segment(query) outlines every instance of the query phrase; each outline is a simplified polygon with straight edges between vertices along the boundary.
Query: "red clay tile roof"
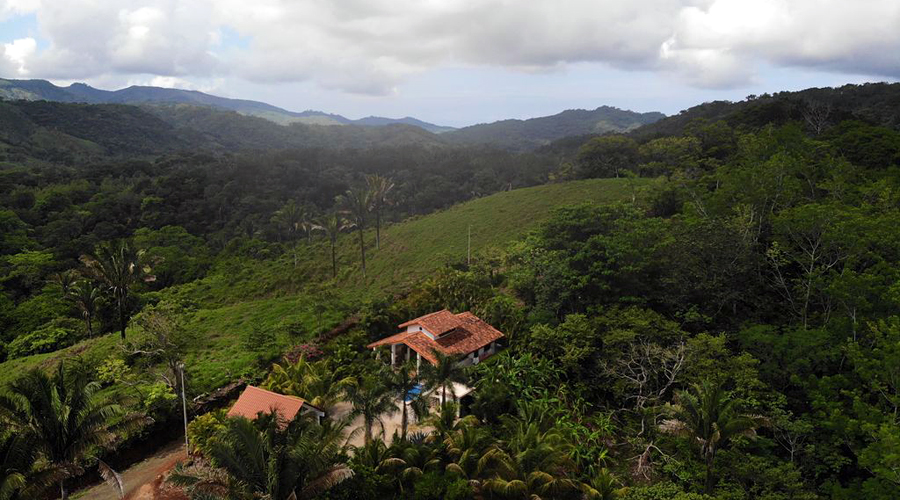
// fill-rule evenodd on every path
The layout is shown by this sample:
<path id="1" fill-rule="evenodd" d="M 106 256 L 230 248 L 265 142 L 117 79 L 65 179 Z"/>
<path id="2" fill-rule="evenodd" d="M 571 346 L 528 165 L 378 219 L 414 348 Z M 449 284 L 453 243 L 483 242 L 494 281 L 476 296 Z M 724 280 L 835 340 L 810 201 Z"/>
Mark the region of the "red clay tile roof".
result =
<path id="1" fill-rule="evenodd" d="M 248 385 L 229 411 L 227 416 L 242 416 L 252 420 L 257 418 L 258 412 L 269 413 L 273 408 L 277 411 L 280 417 L 286 421 L 291 421 L 306 403 L 303 399 L 295 397 L 282 395 L 253 386 Z"/>
<path id="2" fill-rule="evenodd" d="M 393 335 L 372 343 L 367 346 L 368 348 L 372 348 L 384 345 L 388 345 L 397 343 L 401 343 L 408 337 L 414 335 L 419 332 L 400 332 L 400 333 Z"/>
<path id="3" fill-rule="evenodd" d="M 399 328 L 405 328 L 411 325 L 421 325 L 437 337 L 459 326 L 461 320 L 449 310 L 443 309 L 443 310 L 428 314 L 399 325 Z"/>
<path id="4" fill-rule="evenodd" d="M 444 313 L 452 315 L 455 321 L 455 326 L 433 340 L 423 332 L 402 332 L 370 344 L 369 348 L 392 344 L 405 344 L 431 363 L 435 363 L 436 359 L 432 353 L 433 349 L 439 351 L 446 355 L 463 356 L 475 351 L 503 337 L 503 334 L 470 312 L 465 312 L 454 315 L 448 311 L 444 310 L 400 325 L 401 329 L 406 326 L 426 323 L 421 319 L 439 315 L 440 321 L 444 324 L 450 323 Z M 431 332 L 435 331 L 427 327 Z"/>

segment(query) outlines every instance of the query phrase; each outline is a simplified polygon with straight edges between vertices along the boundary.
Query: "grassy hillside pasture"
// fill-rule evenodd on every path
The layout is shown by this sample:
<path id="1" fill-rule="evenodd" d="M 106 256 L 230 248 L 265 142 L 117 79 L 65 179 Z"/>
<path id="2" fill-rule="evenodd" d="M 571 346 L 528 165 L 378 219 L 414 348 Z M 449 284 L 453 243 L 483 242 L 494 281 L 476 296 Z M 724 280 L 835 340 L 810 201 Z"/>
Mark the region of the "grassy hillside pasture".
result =
<path id="1" fill-rule="evenodd" d="M 492 248 L 500 248 L 520 238 L 548 217 L 556 207 L 586 202 L 605 203 L 628 200 L 654 182 L 648 180 L 596 179 L 542 186 L 500 193 L 455 206 L 447 210 L 389 226 L 383 230 L 381 251 L 375 251 L 374 230 L 367 231 L 368 271 L 365 279 L 359 270 L 359 250 L 357 234 L 346 234 L 339 240 L 338 257 L 341 266 L 337 280 L 332 281 L 328 243 L 320 239 L 309 245 L 301 244 L 299 265 L 294 268 L 291 254 L 272 260 L 232 259 L 221 263 L 206 278 L 161 292 L 161 298 L 186 303 L 188 311 L 183 320 L 196 339 L 186 360 L 187 370 L 194 391 L 205 392 L 254 371 L 255 354 L 245 349 L 241 341 L 253 327 L 278 331 L 278 344 L 285 346 L 302 342 L 315 332 L 338 323 L 365 299 L 408 290 L 419 279 L 448 263 L 465 260 L 468 228 L 472 228 L 472 254 Z M 48 367 L 65 358 L 80 355 L 98 364 L 120 348 L 117 335 L 110 335 L 85 341 L 58 352 L 21 358 L 0 364 L 0 385 L 5 384 L 32 366 Z M 136 328 L 130 328 L 129 335 L 133 340 L 143 334 Z M 299 333 L 292 338 L 286 333 L 288 329 Z"/>

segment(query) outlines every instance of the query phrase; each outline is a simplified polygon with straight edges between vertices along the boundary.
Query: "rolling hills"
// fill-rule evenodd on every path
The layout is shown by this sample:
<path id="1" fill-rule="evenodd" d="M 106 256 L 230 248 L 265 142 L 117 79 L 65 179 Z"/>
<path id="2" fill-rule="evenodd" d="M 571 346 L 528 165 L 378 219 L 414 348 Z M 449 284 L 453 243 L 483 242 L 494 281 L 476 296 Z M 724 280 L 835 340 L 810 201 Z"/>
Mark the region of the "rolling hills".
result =
<path id="1" fill-rule="evenodd" d="M 304 249 L 298 266 L 294 268 L 289 255 L 273 260 L 250 261 L 242 260 L 231 265 L 223 264 L 203 279 L 160 292 L 159 299 L 189 304 L 184 318 L 185 326 L 196 332 L 198 340 L 187 357 L 188 374 L 198 391 L 208 391 L 253 370 L 253 354 L 242 347 L 241 340 L 250 328 L 266 328 L 282 332 L 288 324 L 307 332 L 317 331 L 320 321 L 327 325 L 338 324 L 347 310 L 356 310 L 364 300 L 407 292 L 420 280 L 447 263 L 458 262 L 465 258 L 467 229 L 471 226 L 473 255 L 504 246 L 520 238 L 547 218 L 556 207 L 586 202 L 607 203 L 631 199 L 632 190 L 651 184 L 651 180 L 597 179 L 547 185 L 504 192 L 458 205 L 446 210 L 386 227 L 383 233 L 384 244 L 379 252 L 374 250 L 374 234 L 370 230 L 366 235 L 370 253 L 367 279 L 358 270 L 357 239 L 349 233 L 339 240 L 338 255 L 341 268 L 337 280 L 331 280 L 327 243 L 318 239 Z M 97 361 L 118 348 L 118 335 L 110 334 L 85 341 L 57 352 L 20 358 L 0 364 L 0 386 L 31 366 L 47 366 L 76 354 Z M 283 346 L 304 340 L 280 334 L 279 341 Z M 129 335 L 133 338 L 141 333 L 132 328 Z"/>
<path id="2" fill-rule="evenodd" d="M 412 125 L 434 133 L 445 132 L 453 128 L 436 125 L 408 117 L 397 119 L 378 117 L 369 117 L 358 120 L 349 119 L 340 115 L 311 110 L 300 112 L 291 111 L 259 101 L 225 98 L 193 90 L 144 86 L 131 86 L 123 89 L 112 91 L 97 89 L 83 83 L 75 83 L 67 87 L 59 87 L 45 80 L 22 80 L 0 79 L 0 99 L 13 100 L 42 100 L 71 103 L 104 104 L 181 104 L 206 107 L 236 112 L 242 115 L 258 117 L 283 125 L 298 123 L 310 125 L 343 125 L 380 126 L 399 124 Z"/>
<path id="3" fill-rule="evenodd" d="M 444 134 L 443 137 L 449 141 L 461 144 L 490 144 L 512 150 L 532 150 L 564 137 L 613 132 L 627 132 L 647 124 L 653 123 L 665 117 L 661 112 L 639 113 L 607 106 L 602 106 L 593 110 L 574 109 L 564 111 L 555 115 L 521 120 L 506 120 L 485 124 L 475 125 Z"/>
<path id="4" fill-rule="evenodd" d="M 742 101 L 712 101 L 695 106 L 632 131 L 631 135 L 637 138 L 649 138 L 681 134 L 691 121 L 702 119 L 712 122 L 722 120 L 734 127 L 742 126 L 752 128 L 758 128 L 768 124 L 782 124 L 788 121 L 806 122 L 807 118 L 814 118 L 822 121 L 823 125 L 836 124 L 844 120 L 858 120 L 895 129 L 900 129 L 900 83 L 868 83 L 863 85 L 850 84 L 834 88 L 811 88 L 800 91 L 788 91 L 749 97 Z"/>
<path id="5" fill-rule="evenodd" d="M 657 112 L 641 113 L 605 106 L 593 110 L 571 109 L 554 115 L 521 120 L 510 119 L 456 129 L 426 122 L 409 116 L 397 119 L 372 116 L 354 120 L 335 114 L 311 110 L 295 112 L 257 101 L 225 98 L 191 90 L 138 86 L 112 91 L 96 89 L 80 82 L 62 88 L 44 80 L 16 80 L 0 79 L 0 100 L 48 101 L 65 103 L 122 104 L 141 106 L 166 121 L 190 121 L 198 127 L 222 129 L 231 126 L 222 121 L 242 122 L 235 126 L 262 129 L 261 133 L 252 133 L 258 141 L 264 134 L 266 141 L 296 147 L 299 140 L 306 146 L 315 138 L 324 136 L 327 141 L 362 140 L 398 142 L 395 136 L 409 136 L 421 131 L 435 135 L 429 138 L 420 134 L 415 142 L 440 142 L 459 145 L 486 145 L 514 151 L 528 151 L 543 146 L 563 137 L 612 132 L 627 132 L 659 120 L 666 115 Z M 335 130 L 302 129 L 310 132 L 308 137 L 295 133 L 287 133 L 271 128 L 269 124 L 289 126 L 326 126 Z M 393 128 L 391 132 L 371 133 L 364 130 L 374 128 Z M 240 141 L 247 135 L 239 134 L 229 142 Z M 295 136 L 293 140 L 276 137 Z M 268 122 L 251 121 L 255 118 Z M 204 124 L 203 119 L 212 121 Z"/>
<path id="6" fill-rule="evenodd" d="M 146 156 L 186 150 L 222 150 L 226 151 L 320 147 L 331 149 L 404 146 L 408 145 L 443 146 L 447 144 L 438 137 L 416 126 L 399 124 L 379 127 L 348 126 L 342 127 L 296 124 L 283 126 L 261 118 L 213 108 L 180 104 L 135 106 L 118 104 L 87 104 L 21 100 L 17 101 L 0 101 L 0 161 L 18 162 L 30 158 L 46 161 L 69 161 L 72 156 L 80 158 Z"/>

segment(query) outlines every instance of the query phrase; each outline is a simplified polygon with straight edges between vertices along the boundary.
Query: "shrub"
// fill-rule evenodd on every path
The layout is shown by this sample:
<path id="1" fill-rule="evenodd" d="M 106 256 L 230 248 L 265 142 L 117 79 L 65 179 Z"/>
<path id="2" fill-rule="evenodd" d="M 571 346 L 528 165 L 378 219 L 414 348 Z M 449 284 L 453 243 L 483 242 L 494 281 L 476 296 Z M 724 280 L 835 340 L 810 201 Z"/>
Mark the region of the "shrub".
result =
<path id="1" fill-rule="evenodd" d="M 226 410 L 221 409 L 200 416 L 191 421 L 188 426 L 188 438 L 194 452 L 208 456 L 213 441 L 219 433 L 225 429 L 226 414 Z"/>
<path id="2" fill-rule="evenodd" d="M 17 337 L 7 347 L 9 358 L 16 358 L 41 353 L 51 352 L 73 344 L 81 338 L 81 325 L 79 321 L 68 318 L 59 318 L 53 320 L 31 333 Z"/>
<path id="3" fill-rule="evenodd" d="M 256 357 L 256 364 L 258 368 L 264 368 L 278 357 L 277 344 L 277 339 L 274 330 L 265 328 L 258 325 L 252 325 L 249 331 L 243 335 L 242 343 L 244 348 L 248 351 L 255 353 Z"/>
<path id="4" fill-rule="evenodd" d="M 474 493 L 471 486 L 468 481 L 461 479 L 450 484 L 447 488 L 444 498 L 446 500 L 470 500 L 474 499 Z"/>
<path id="5" fill-rule="evenodd" d="M 416 500 L 441 500 L 445 498 L 445 493 L 447 492 L 448 480 L 442 475 L 434 472 L 430 472 L 421 476 L 414 484 L 414 494 L 413 498 Z"/>
<path id="6" fill-rule="evenodd" d="M 99 366 L 97 368 L 97 379 L 104 384 L 112 384 L 129 378 L 130 372 L 130 367 L 121 358 L 113 358 L 105 361 Z"/>
<path id="7" fill-rule="evenodd" d="M 395 498 L 395 493 L 391 478 L 383 474 L 379 474 L 371 467 L 359 465 L 353 465 L 354 476 L 315 497 L 324 500 L 380 500 L 388 498 Z"/>
<path id="8" fill-rule="evenodd" d="M 622 500 L 712 500 L 712 497 L 702 494 L 686 492 L 676 484 L 669 482 L 662 482 L 650 486 L 630 487 Z"/>
<path id="9" fill-rule="evenodd" d="M 172 388 L 163 382 L 158 382 L 144 387 L 146 391 L 143 398 L 142 403 L 144 411 L 151 415 L 165 414 L 175 408 L 172 403 L 177 397 Z"/>
<path id="10" fill-rule="evenodd" d="M 301 358 L 311 362 L 319 359 L 325 354 L 316 344 L 302 344 L 292 347 L 284 356 L 285 361 L 291 364 L 296 364 Z"/>
<path id="11" fill-rule="evenodd" d="M 243 346 L 248 350 L 255 352 L 262 352 L 269 351 L 275 347 L 276 343 L 276 337 L 274 331 L 254 324 L 244 335 L 243 342 Z"/>

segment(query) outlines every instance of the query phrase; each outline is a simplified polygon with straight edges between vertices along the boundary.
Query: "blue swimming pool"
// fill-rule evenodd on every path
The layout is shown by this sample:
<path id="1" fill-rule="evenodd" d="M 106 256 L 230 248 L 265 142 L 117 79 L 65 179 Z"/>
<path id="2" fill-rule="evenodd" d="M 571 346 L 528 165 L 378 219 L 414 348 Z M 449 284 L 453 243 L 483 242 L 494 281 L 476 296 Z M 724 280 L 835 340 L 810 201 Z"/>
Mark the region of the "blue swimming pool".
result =
<path id="1" fill-rule="evenodd" d="M 420 383 L 411 389 L 407 394 L 405 398 L 405 402 L 409 402 L 417 398 L 421 393 L 423 389 L 423 385 Z"/>

